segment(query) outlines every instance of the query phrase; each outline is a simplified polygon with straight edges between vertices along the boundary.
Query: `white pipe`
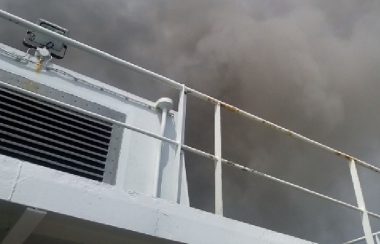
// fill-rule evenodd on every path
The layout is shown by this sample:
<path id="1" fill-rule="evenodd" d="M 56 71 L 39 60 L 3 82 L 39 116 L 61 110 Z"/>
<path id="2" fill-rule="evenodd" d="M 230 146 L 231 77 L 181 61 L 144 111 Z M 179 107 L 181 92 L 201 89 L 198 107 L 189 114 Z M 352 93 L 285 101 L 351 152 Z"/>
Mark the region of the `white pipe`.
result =
<path id="1" fill-rule="evenodd" d="M 162 111 L 161 115 L 160 132 L 159 136 L 164 137 L 165 135 L 165 130 L 167 122 L 168 111 L 172 108 L 173 104 L 173 102 L 170 98 L 166 98 L 164 97 L 159 99 L 156 103 L 156 108 L 160 109 Z M 159 192 L 160 186 L 159 182 L 160 178 L 161 159 L 164 142 L 159 140 L 157 159 L 154 166 L 153 188 L 153 196 L 155 197 L 159 197 Z"/>
<path id="2" fill-rule="evenodd" d="M 223 186 L 222 177 L 222 147 L 221 124 L 221 115 L 220 104 L 216 104 L 215 106 L 214 123 L 214 153 L 216 158 L 215 163 L 215 170 L 214 174 L 215 186 L 215 213 L 219 215 L 223 216 L 223 189 L 222 184 Z"/>
<path id="3" fill-rule="evenodd" d="M 0 84 L 5 87 L 24 93 L 33 97 L 39 98 L 50 102 L 57 105 L 68 108 L 77 112 L 79 112 L 93 117 L 107 122 L 112 123 L 121 127 L 126 128 L 131 130 L 157 139 L 163 141 L 167 142 L 174 145 L 178 145 L 179 143 L 174 140 L 161 136 L 156 134 L 125 123 L 115 120 L 112 119 L 89 111 L 60 101 L 29 91 L 16 86 L 14 86 L 0 80 Z"/>
<path id="4" fill-rule="evenodd" d="M 154 181 L 153 192 L 154 190 L 153 196 L 155 197 L 159 197 L 159 190 L 160 186 L 159 182 L 160 176 L 160 172 L 161 158 L 163 146 L 163 142 L 161 141 L 160 140 L 159 145 L 157 160 L 156 164 L 154 168 L 154 175 L 153 179 Z M 163 108 L 162 111 L 161 121 L 160 128 L 160 135 L 163 136 L 164 136 L 166 126 L 167 114 L 168 112 L 166 108 Z"/>
<path id="5" fill-rule="evenodd" d="M 363 241 L 364 239 L 365 241 L 365 236 L 362 236 L 362 237 L 351 240 L 343 243 L 344 244 L 351 244 Z M 380 244 L 380 242 L 378 236 L 379 234 L 380 236 L 380 231 L 373 233 L 373 235 L 375 238 L 377 242 L 376 244 Z"/>
<path id="6" fill-rule="evenodd" d="M 364 198 L 356 166 L 354 159 L 349 162 L 349 166 L 353 184 L 355 196 L 357 201 L 357 206 L 364 211 L 362 211 L 362 225 L 365 238 L 367 244 L 374 244 L 373 234 L 371 228 L 368 212 L 367 212 Z"/>
<path id="7" fill-rule="evenodd" d="M 174 80 L 146 69 L 105 52 L 80 42 L 44 28 L 24 19 L 0 9 L 0 17 L 16 24 L 55 38 L 62 41 L 67 45 L 98 56 L 115 63 L 124 66 L 129 69 L 148 76 L 164 83 L 179 90 L 183 88 L 184 85 Z M 313 140 L 293 131 L 287 129 L 250 113 L 224 102 L 191 88 L 185 87 L 186 93 L 215 104 L 219 104 L 226 109 L 239 114 L 247 118 L 255 121 L 291 137 L 313 145 L 324 150 L 332 153 L 339 157 L 349 160 L 355 160 L 360 165 L 376 172 L 380 174 L 380 168 L 352 156 Z"/>
<path id="8" fill-rule="evenodd" d="M 54 38 L 63 42 L 67 45 L 78 49 L 101 57 L 112 62 L 125 66 L 130 69 L 142 74 L 145 74 L 176 88 L 181 90 L 181 85 L 177 82 L 171 79 L 151 71 L 119 58 L 108 53 L 95 48 L 65 36 L 59 34 L 53 31 L 49 30 L 29 21 L 9 13 L 5 11 L 0 9 L 0 17 L 16 24 L 32 30 L 46 35 Z"/>

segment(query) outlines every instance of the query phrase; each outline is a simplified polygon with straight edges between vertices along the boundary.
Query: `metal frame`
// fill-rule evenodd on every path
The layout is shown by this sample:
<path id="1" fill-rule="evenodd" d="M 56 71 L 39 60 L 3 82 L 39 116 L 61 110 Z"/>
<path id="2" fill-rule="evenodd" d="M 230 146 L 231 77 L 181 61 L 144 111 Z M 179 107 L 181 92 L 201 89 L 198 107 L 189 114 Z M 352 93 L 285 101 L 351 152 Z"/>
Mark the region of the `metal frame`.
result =
<path id="1" fill-rule="evenodd" d="M 365 241 L 366 239 L 367 244 L 374 244 L 374 240 L 373 240 L 371 227 L 367 210 L 366 209 L 365 202 L 360 182 L 357 170 L 356 164 L 354 160 L 350 160 L 349 165 L 351 175 L 355 194 L 357 200 L 357 204 L 358 206 L 362 211 L 362 225 L 365 236 Z"/>
<path id="2" fill-rule="evenodd" d="M 82 98 L 73 95 L 36 82 L 0 69 L 0 80 L 5 80 L 10 84 L 16 87 L 23 88 L 33 91 L 37 94 L 56 99 L 64 103 L 76 106 L 111 118 L 118 121 L 126 121 L 126 115 L 122 113 L 96 103 L 88 101 Z M 111 184 L 115 184 L 117 166 L 120 150 L 122 138 L 120 136 L 122 133 L 122 129 L 117 126 L 112 126 L 110 141 L 108 144 L 108 151 L 106 161 L 100 163 L 105 163 L 105 166 L 103 176 L 103 182 Z M 46 104 L 45 105 L 53 107 L 55 109 L 62 110 L 62 106 L 59 107 Z M 55 122 L 67 125 L 67 124 L 55 119 Z M 86 167 L 95 168 L 95 166 L 85 165 Z M 43 145 L 52 148 L 55 146 L 49 145 Z M 89 133 L 95 134 L 95 132 L 85 131 Z M 87 156 L 81 155 L 79 156 L 84 158 Z M 27 138 L 23 138 L 23 140 L 30 140 Z M 94 145 L 88 144 L 90 146 L 95 147 Z M 44 126 L 49 126 L 48 124 L 44 124 Z M 41 135 L 37 135 L 37 137 L 42 137 Z M 87 140 L 91 140 L 91 138 L 86 138 Z M 37 116 L 44 117 L 43 115 L 39 115 Z M 96 134 L 97 136 L 101 136 L 100 134 Z M 4 110 L 1 107 L 0 110 Z M 91 117 L 87 118 L 91 120 Z M 33 127 L 30 124 L 29 127 Z M 78 126 L 76 129 L 80 129 Z M 73 152 L 69 153 L 73 155 Z M 81 164 L 79 161 L 77 164 Z M 65 129 L 59 128 L 61 130 Z M 48 101 L 43 99 L 41 100 Z M 73 140 L 75 139 L 69 138 Z"/>
<path id="3" fill-rule="evenodd" d="M 175 162 L 177 162 L 178 171 L 177 169 L 178 174 L 176 174 L 177 179 L 173 182 L 177 182 L 176 186 L 177 188 L 176 193 L 177 191 L 177 203 L 180 203 L 181 199 L 181 194 L 182 194 L 181 190 L 182 182 L 183 182 L 181 177 L 182 177 L 183 168 L 185 167 L 184 162 L 184 156 L 182 151 L 182 147 L 184 144 L 186 115 L 187 107 L 187 100 L 186 87 L 187 86 L 183 85 L 181 90 L 180 90 L 178 106 L 177 120 L 176 129 L 177 134 L 176 138 L 177 146 L 175 154 Z"/>
<path id="4" fill-rule="evenodd" d="M 377 233 L 372 233 L 369 220 L 369 216 L 375 217 L 380 219 L 380 215 L 369 211 L 365 207 L 365 203 L 356 167 L 361 166 L 371 170 L 380 174 L 380 168 L 366 162 L 350 155 L 299 134 L 229 104 L 225 103 L 173 80 L 102 51 L 67 37 L 63 36 L 39 26 L 31 22 L 11 14 L 0 9 L 0 17 L 16 24 L 44 34 L 62 41 L 67 45 L 95 55 L 125 67 L 131 70 L 150 77 L 154 80 L 162 82 L 181 91 L 178 113 L 177 136 L 176 140 L 171 139 L 115 120 L 53 99 L 16 87 L 0 81 L 0 84 L 22 90 L 32 96 L 40 97 L 49 100 L 53 103 L 105 120 L 119 126 L 171 144 L 177 146 L 176 153 L 176 159 L 180 165 L 181 159 L 181 150 L 187 151 L 213 160 L 216 164 L 215 171 L 215 211 L 218 215 L 223 213 L 222 188 L 222 180 L 221 163 L 254 175 L 263 177 L 267 179 L 287 186 L 292 188 L 332 202 L 341 206 L 355 210 L 362 214 L 362 224 L 365 236 L 346 243 L 353 243 L 364 239 L 369 243 L 374 243 L 372 236 L 379 234 Z M 354 189 L 357 202 L 356 206 L 322 194 L 292 183 L 242 165 L 236 162 L 229 160 L 223 158 L 221 148 L 222 143 L 220 130 L 221 126 L 220 113 L 221 108 L 225 109 L 238 114 L 244 117 L 308 144 L 310 144 L 345 160 L 349 165 Z M 207 101 L 215 105 L 215 153 L 211 154 L 189 146 L 185 145 L 183 141 L 184 127 L 184 123 L 186 111 L 186 95 L 191 95 L 203 100 Z"/>
<path id="5" fill-rule="evenodd" d="M 159 182 L 160 178 L 160 173 L 161 157 L 163 146 L 164 146 L 162 141 L 160 141 L 160 144 L 158 150 L 157 162 L 156 163 L 154 173 L 154 177 L 153 196 L 155 197 L 159 197 L 160 191 L 160 186 Z M 164 136 L 165 132 L 167 116 L 168 110 L 163 108 L 161 116 L 160 133 L 161 136 Z"/>

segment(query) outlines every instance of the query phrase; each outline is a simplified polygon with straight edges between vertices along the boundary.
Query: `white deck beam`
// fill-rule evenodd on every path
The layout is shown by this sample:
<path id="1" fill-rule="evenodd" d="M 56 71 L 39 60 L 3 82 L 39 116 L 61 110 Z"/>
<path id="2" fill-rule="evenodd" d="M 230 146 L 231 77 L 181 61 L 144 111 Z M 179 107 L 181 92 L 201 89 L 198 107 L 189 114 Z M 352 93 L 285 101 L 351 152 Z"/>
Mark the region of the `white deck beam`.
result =
<path id="1" fill-rule="evenodd" d="M 9 232 L 8 234 L 3 240 L 2 244 L 19 244 L 24 243 L 25 240 L 32 234 L 34 230 L 45 216 L 46 212 L 44 211 L 27 207 L 24 212 L 17 222 Z"/>

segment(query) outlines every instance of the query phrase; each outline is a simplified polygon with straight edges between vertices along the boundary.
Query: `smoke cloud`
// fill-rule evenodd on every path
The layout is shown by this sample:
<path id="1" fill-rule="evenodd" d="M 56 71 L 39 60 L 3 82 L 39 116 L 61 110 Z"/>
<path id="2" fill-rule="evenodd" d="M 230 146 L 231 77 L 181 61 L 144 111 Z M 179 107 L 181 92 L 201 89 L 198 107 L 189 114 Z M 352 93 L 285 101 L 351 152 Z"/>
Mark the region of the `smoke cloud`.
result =
<path id="1" fill-rule="evenodd" d="M 3 0 L 0 4 L 1 8 L 32 21 L 43 18 L 68 28 L 72 37 L 187 84 L 191 87 L 204 92 L 326 144 L 340 149 L 379 166 L 380 120 L 378 93 L 380 89 L 380 17 L 380 2 L 372 0 L 321 0 L 317 1 L 281 0 L 206 0 L 177 1 L 161 0 L 132 1 L 71 0 L 67 1 L 21 0 L 17 1 Z M 328 243 L 342 242 L 362 235 L 359 214 L 339 208 L 329 203 L 224 166 L 224 192 L 225 216 L 317 242 Z M 229 112 L 223 110 L 223 156 L 339 199 L 355 204 L 347 163 L 317 149 L 304 145 Z M 175 92 L 151 84 L 144 78 L 100 60 L 71 49 L 61 64 L 116 86 L 152 99 L 165 95 L 176 97 Z M 191 205 L 211 212 L 213 207 L 213 163 L 186 154 Z M 186 140 L 188 144 L 213 152 L 213 107 L 190 98 Z M 379 181 L 374 174 L 360 170 L 370 210 L 380 212 Z M 24 31 L 3 22 L 0 26 L 1 41 L 20 48 Z M 373 229 L 380 228 L 380 221 L 373 220 Z"/>

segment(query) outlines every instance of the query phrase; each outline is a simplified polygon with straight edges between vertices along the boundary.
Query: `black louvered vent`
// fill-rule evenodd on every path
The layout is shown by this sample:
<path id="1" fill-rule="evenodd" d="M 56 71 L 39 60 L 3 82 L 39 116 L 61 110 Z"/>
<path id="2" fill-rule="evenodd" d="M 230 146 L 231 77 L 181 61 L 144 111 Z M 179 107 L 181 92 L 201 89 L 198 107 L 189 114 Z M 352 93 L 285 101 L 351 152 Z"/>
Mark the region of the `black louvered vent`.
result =
<path id="1" fill-rule="evenodd" d="M 48 102 L 0 86 L 0 153 L 37 164 L 99 181 L 103 181 L 113 125 L 112 124 Z"/>

